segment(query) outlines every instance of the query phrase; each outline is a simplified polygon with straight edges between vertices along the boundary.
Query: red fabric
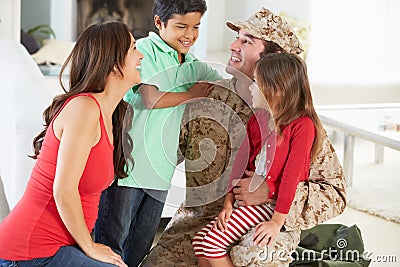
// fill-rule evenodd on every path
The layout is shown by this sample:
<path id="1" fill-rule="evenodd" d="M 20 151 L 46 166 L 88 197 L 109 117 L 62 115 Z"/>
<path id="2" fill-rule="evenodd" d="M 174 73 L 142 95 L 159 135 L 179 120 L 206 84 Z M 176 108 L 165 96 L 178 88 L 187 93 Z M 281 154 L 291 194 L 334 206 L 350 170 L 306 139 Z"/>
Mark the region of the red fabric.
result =
<path id="1" fill-rule="evenodd" d="M 267 118 L 260 111 L 251 117 L 247 125 L 247 136 L 238 152 L 239 160 L 235 159 L 234 166 L 232 172 L 231 179 L 239 177 L 237 173 L 243 173 L 243 168 L 240 170 L 243 165 L 244 158 L 240 158 L 239 154 L 248 154 L 247 169 L 253 171 L 255 170 L 255 159 L 261 149 L 262 144 L 262 140 L 267 140 L 267 145 L 271 145 L 267 150 L 267 175 L 266 180 L 270 189 L 268 197 L 272 199 L 276 199 L 276 204 L 275 211 L 285 214 L 288 213 L 294 197 L 298 183 L 307 180 L 309 175 L 310 155 L 315 136 L 315 127 L 313 122 L 308 116 L 302 116 L 283 128 L 281 136 L 276 138 L 274 132 L 268 132 L 266 125 Z M 260 135 L 267 130 L 265 136 Z M 237 169 L 236 165 L 242 165 Z M 275 147 L 275 154 L 273 152 Z"/>
<path id="2" fill-rule="evenodd" d="M 244 206 L 234 210 L 227 224 L 227 230 L 223 231 L 213 229 L 216 218 L 200 230 L 195 236 L 192 241 L 192 243 L 196 257 L 217 258 L 221 258 L 227 256 L 228 247 L 235 243 L 253 227 L 264 221 L 268 221 L 272 218 L 273 210 L 270 205 L 251 206 Z"/>
<path id="3" fill-rule="evenodd" d="M 53 256 L 61 246 L 75 245 L 76 243 L 61 220 L 53 196 L 53 187 L 59 146 L 60 142 L 53 133 L 53 121 L 48 127 L 40 153 L 33 169 L 24 195 L 15 207 L 0 225 L 0 258 L 8 260 L 26 260 L 37 258 Z M 113 155 L 113 148 L 107 136 L 102 116 L 100 111 L 101 136 L 99 141 L 91 150 L 83 173 L 79 183 L 79 189 L 85 221 L 89 231 L 92 231 L 97 218 L 100 195 L 103 190 L 110 185 L 114 178 Z M 79 94 L 67 100 L 64 106 L 73 98 L 77 96 L 89 96 L 97 102 L 91 94 Z"/>
<path id="4" fill-rule="evenodd" d="M 273 144 L 273 148 L 275 148 L 275 132 L 270 130 L 268 123 L 270 116 L 268 112 L 264 110 L 257 110 L 250 118 L 246 127 L 247 133 L 237 153 L 232 169 L 230 176 L 229 192 L 232 192 L 232 180 L 244 177 L 244 171 L 247 170 L 251 171 L 255 171 L 256 167 L 255 164 L 255 160 L 262 147 L 262 140 L 270 140 L 270 143 Z M 273 159 L 274 154 L 270 154 L 271 158 Z"/>

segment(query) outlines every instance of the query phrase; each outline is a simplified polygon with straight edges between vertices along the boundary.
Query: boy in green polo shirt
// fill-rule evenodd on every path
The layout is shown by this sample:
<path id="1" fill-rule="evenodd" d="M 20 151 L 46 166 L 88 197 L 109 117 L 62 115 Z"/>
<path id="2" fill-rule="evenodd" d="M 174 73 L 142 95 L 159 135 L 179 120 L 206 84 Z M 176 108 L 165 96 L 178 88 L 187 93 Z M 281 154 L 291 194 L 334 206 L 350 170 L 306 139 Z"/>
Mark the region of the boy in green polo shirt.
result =
<path id="1" fill-rule="evenodd" d="M 181 120 L 185 108 L 183 104 L 200 97 L 206 97 L 209 93 L 209 86 L 198 84 L 192 87 L 197 81 L 213 81 L 221 79 L 220 75 L 206 64 L 199 61 L 187 52 L 197 39 L 200 22 L 202 16 L 206 10 L 206 4 L 204 0 L 155 0 L 153 8 L 155 26 L 159 30 L 159 34 L 151 32 L 148 37 L 138 40 L 136 46 L 144 55 L 141 64 L 141 76 L 143 84 L 139 87 L 135 87 L 125 96 L 125 100 L 129 102 L 134 108 L 134 117 L 130 134 L 133 141 L 133 156 L 135 163 L 127 178 L 118 180 L 102 194 L 99 210 L 99 219 L 96 224 L 95 233 L 95 240 L 109 246 L 115 251 L 123 256 L 124 261 L 130 266 L 138 266 L 149 250 L 155 235 L 176 165 Z"/>

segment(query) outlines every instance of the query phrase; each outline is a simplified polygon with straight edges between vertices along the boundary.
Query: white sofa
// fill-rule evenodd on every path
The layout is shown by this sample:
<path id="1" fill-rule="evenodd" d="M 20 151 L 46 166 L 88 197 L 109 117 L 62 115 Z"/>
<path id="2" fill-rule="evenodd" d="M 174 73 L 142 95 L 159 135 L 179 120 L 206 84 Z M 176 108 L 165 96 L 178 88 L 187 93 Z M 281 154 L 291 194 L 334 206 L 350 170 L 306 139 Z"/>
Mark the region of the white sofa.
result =
<path id="1" fill-rule="evenodd" d="M 0 154 L 0 174 L 4 184 L 5 194 L 7 198 L 10 209 L 13 208 L 24 192 L 26 184 L 35 161 L 27 156 L 32 154 L 32 140 L 43 128 L 43 123 L 42 114 L 44 110 L 51 102 L 52 96 L 45 78 L 40 71 L 37 65 L 22 45 L 14 41 L 0 40 L 0 98 L 1 102 L 0 107 L 0 146 L 2 150 Z"/>

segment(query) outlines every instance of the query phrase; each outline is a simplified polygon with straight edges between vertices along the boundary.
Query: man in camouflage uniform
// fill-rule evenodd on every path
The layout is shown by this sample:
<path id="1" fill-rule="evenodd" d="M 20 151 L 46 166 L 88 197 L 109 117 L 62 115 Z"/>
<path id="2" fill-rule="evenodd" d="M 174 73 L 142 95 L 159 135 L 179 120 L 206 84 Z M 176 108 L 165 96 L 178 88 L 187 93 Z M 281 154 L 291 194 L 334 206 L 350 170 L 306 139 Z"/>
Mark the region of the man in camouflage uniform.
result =
<path id="1" fill-rule="evenodd" d="M 230 45 L 232 55 L 226 70 L 233 75 L 233 79 L 218 81 L 208 99 L 187 105 L 182 124 L 180 143 L 181 158 L 185 158 L 186 180 L 186 199 L 169 223 L 156 246 L 152 250 L 141 266 L 197 266 L 197 261 L 190 241 L 198 231 L 218 215 L 222 208 L 233 160 L 246 132 L 245 126 L 252 112 L 248 104 L 251 98 L 248 88 L 252 82 L 254 65 L 262 53 L 267 53 L 283 51 L 299 54 L 302 50 L 299 41 L 292 28 L 282 18 L 263 8 L 246 21 L 228 22 L 228 27 L 238 32 L 238 39 Z M 273 244 L 267 249 L 256 247 L 252 241 L 253 231 L 249 232 L 238 245 L 232 247 L 230 254 L 235 266 L 288 266 L 291 260 L 291 252 L 295 250 L 300 240 L 300 230 L 309 228 L 336 216 L 345 209 L 345 184 L 342 169 L 328 138 L 325 137 L 324 145 L 317 159 L 311 164 L 309 181 L 299 184 L 294 200 L 284 226 L 285 230 L 278 234 Z M 253 192 L 249 192 L 250 179 L 241 179 L 234 190 L 240 205 L 258 205 L 267 201 L 268 189 L 266 182 Z M 262 48 L 258 45 L 262 41 Z M 253 173 L 247 173 L 250 177 Z"/>

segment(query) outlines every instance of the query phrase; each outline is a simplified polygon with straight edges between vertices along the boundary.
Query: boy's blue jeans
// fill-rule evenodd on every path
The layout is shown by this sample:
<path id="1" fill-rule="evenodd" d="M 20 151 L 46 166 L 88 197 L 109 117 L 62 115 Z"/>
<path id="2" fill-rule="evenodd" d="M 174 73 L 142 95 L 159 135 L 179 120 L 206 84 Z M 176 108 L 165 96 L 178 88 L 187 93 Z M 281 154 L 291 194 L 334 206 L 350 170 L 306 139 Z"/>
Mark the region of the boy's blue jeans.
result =
<path id="1" fill-rule="evenodd" d="M 102 262 L 93 259 L 85 255 L 79 248 L 72 246 L 66 246 L 60 248 L 54 256 L 50 257 L 42 258 L 38 258 L 30 260 L 24 261 L 9 261 L 0 259 L 0 267 L 37 267 L 41 266 L 62 267 L 115 267 L 115 265 Z"/>
<path id="2" fill-rule="evenodd" d="M 115 182 L 102 193 L 100 201 L 98 219 L 95 226 L 95 241 L 111 247 L 114 251 L 122 256 L 126 264 L 130 267 L 135 267 L 139 265 L 149 251 L 157 231 L 164 205 L 168 192 L 167 190 L 155 190 L 118 186 Z"/>

